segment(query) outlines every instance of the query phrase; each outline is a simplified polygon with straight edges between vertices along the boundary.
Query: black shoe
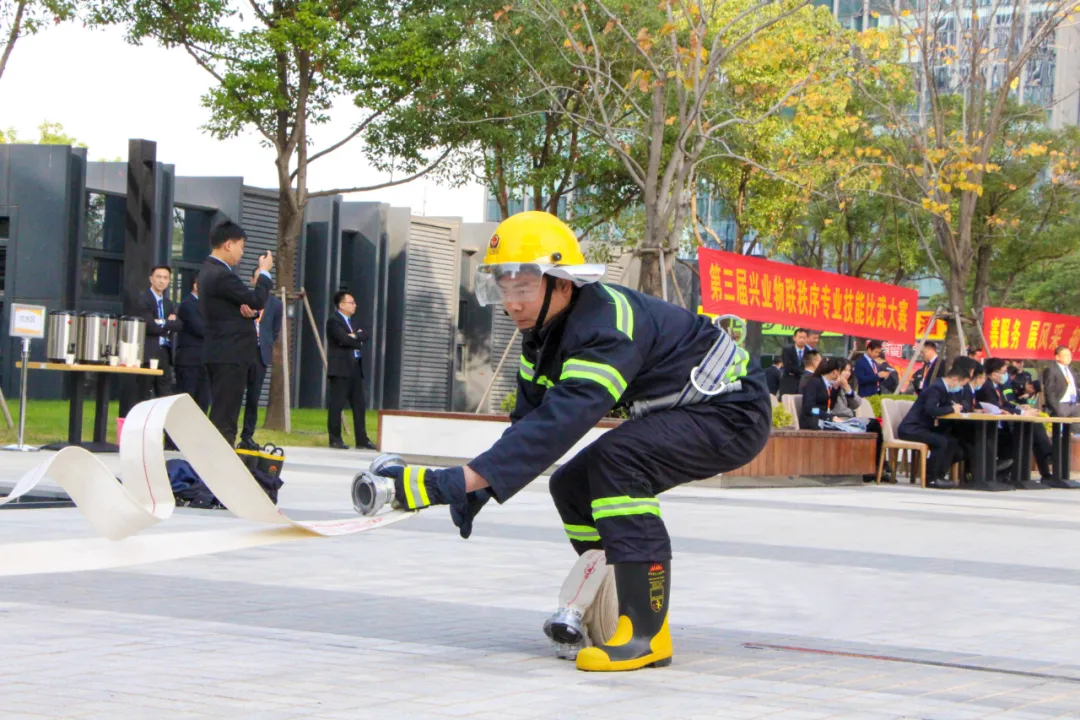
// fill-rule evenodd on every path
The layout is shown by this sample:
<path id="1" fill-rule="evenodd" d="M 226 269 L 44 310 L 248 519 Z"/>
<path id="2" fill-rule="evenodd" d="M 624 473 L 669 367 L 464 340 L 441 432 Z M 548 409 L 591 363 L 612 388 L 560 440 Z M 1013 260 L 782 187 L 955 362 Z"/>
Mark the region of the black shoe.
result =
<path id="1" fill-rule="evenodd" d="M 952 489 L 956 488 L 956 484 L 952 480 L 942 477 L 940 478 L 933 478 L 927 481 L 927 488 L 944 489 Z"/>
<path id="2" fill-rule="evenodd" d="M 663 667 L 671 664 L 673 652 L 667 615 L 670 595 L 670 560 L 662 562 L 614 564 L 614 569 L 620 616 L 615 634 L 605 644 L 594 647 L 584 648 L 577 654 L 576 663 L 578 669 L 588 671 L 628 671 L 650 666 Z"/>
<path id="3" fill-rule="evenodd" d="M 237 446 L 238 449 L 254 451 L 258 451 L 262 449 L 261 446 L 254 442 L 254 440 L 250 438 L 242 438 L 240 442 Z"/>
<path id="4" fill-rule="evenodd" d="M 368 450 L 379 450 L 373 442 L 369 440 L 366 440 L 362 443 L 357 443 L 357 447 L 358 449 L 362 448 Z"/>
<path id="5" fill-rule="evenodd" d="M 331 439 L 329 443 L 329 447 L 335 449 L 349 450 L 349 447 L 340 439 Z"/>

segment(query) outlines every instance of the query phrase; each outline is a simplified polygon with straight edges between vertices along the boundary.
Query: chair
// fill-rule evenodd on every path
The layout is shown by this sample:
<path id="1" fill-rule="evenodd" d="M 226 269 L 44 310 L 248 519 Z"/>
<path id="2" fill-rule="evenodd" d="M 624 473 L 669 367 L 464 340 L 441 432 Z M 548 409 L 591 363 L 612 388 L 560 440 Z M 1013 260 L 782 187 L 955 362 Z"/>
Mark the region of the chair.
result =
<path id="1" fill-rule="evenodd" d="M 791 415 L 792 419 L 791 427 L 796 430 L 800 429 L 799 418 L 803 399 L 802 395 L 792 394 L 782 396 L 781 401 L 785 410 Z"/>
<path id="2" fill-rule="evenodd" d="M 859 418 L 874 419 L 876 418 L 871 403 L 866 399 L 862 399 L 862 402 L 856 410 L 855 417 Z"/>
<path id="3" fill-rule="evenodd" d="M 876 484 L 880 484 L 886 456 L 889 455 L 895 471 L 898 466 L 898 459 L 901 452 L 913 452 L 920 460 L 920 475 L 922 487 L 926 487 L 927 478 L 926 465 L 930 447 L 923 443 L 901 440 L 896 435 L 896 431 L 903 419 L 914 403 L 910 401 L 883 399 L 881 404 L 882 408 L 882 423 L 883 447 L 875 480 Z"/>

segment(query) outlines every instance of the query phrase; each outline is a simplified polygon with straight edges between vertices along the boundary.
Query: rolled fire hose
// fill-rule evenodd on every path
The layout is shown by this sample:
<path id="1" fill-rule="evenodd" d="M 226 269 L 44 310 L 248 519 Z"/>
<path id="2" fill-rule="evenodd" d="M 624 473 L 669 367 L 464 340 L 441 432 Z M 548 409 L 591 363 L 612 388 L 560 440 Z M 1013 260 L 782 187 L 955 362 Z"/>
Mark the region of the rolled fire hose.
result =
<path id="1" fill-rule="evenodd" d="M 614 635 L 618 620 L 618 604 L 613 570 L 607 565 L 603 550 L 588 550 L 580 556 L 563 583 L 559 595 L 559 609 L 548 621 L 559 619 L 572 625 L 580 624 L 584 630 L 585 639 L 582 646 L 587 646 L 603 644 Z M 576 649 L 555 642 L 557 655 L 573 659 Z"/>
<path id="2" fill-rule="evenodd" d="M 294 528 L 314 536 L 337 536 L 361 532 L 394 523 L 412 516 L 415 512 L 395 510 L 370 517 L 305 521 L 292 520 L 277 508 L 230 446 L 187 394 L 140 402 L 127 415 L 120 440 L 121 483 L 100 459 L 80 447 L 67 447 L 22 477 L 8 496 L 0 499 L 0 506 L 29 493 L 45 476 L 51 477 L 67 492 L 78 509 L 103 537 L 120 541 L 169 518 L 173 512 L 175 504 L 165 462 L 162 433 L 166 431 L 195 471 L 220 502 L 237 517 L 257 523 Z"/>

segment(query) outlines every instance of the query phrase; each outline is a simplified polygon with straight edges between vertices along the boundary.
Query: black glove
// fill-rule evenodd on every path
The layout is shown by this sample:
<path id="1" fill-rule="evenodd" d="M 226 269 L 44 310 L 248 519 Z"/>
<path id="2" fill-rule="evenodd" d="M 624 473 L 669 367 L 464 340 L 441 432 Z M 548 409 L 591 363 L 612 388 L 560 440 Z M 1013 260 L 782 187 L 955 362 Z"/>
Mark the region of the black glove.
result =
<path id="1" fill-rule="evenodd" d="M 484 488 L 477 491 L 467 493 L 467 505 L 463 508 L 457 505 L 451 505 L 450 509 L 453 522 L 459 529 L 460 536 L 464 539 L 468 539 L 472 533 L 472 521 L 482 508 L 493 496 L 489 488 Z"/>
<path id="2" fill-rule="evenodd" d="M 416 510 L 435 505 L 450 505 L 451 517 L 462 538 L 467 538 L 471 535 L 473 519 L 491 496 L 488 489 L 467 493 L 465 489 L 464 468 L 435 469 L 412 466 L 389 465 L 377 469 L 376 474 L 395 480 L 395 505 L 408 510 Z"/>

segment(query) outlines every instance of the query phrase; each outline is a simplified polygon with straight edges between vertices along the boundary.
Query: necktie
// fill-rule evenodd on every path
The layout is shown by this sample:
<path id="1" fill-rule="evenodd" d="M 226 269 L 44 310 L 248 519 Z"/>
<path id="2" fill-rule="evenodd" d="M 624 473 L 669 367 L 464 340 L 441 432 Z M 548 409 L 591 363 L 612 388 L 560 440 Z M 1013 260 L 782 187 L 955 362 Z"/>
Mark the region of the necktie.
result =
<path id="1" fill-rule="evenodd" d="M 1068 392 L 1066 401 L 1071 403 L 1076 401 L 1077 399 L 1075 382 L 1071 371 L 1068 367 L 1064 368 L 1068 386 Z"/>
<path id="2" fill-rule="evenodd" d="M 157 315 L 159 319 L 164 319 L 163 304 L 162 298 L 157 298 Z M 159 346 L 166 346 L 168 343 L 165 335 L 159 336 Z"/>
<path id="3" fill-rule="evenodd" d="M 351 319 L 346 319 L 346 323 L 351 334 L 354 331 L 351 325 Z M 353 353 L 354 359 L 359 359 L 360 355 L 360 351 L 355 349 L 354 349 Z"/>

